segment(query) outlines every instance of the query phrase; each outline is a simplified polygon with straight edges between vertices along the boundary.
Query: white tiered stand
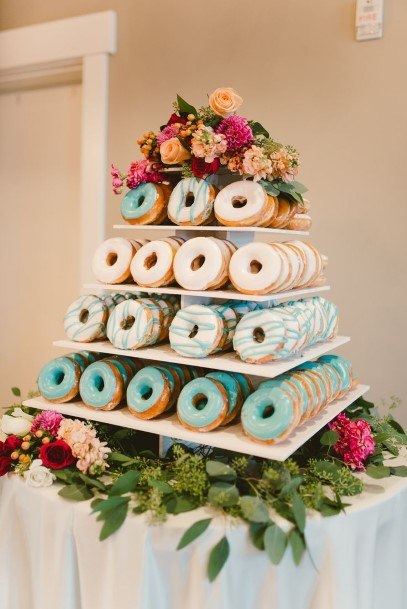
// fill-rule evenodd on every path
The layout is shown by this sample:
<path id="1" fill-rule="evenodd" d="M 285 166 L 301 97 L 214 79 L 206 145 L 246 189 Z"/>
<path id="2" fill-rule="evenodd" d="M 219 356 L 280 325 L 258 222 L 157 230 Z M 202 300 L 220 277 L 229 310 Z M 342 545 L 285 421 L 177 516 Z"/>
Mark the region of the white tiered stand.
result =
<path id="1" fill-rule="evenodd" d="M 344 397 L 330 404 L 318 415 L 297 429 L 283 442 L 273 445 L 256 444 L 245 436 L 239 423 L 205 433 L 187 430 L 179 423 L 175 414 L 152 420 L 137 419 L 125 408 L 107 412 L 86 408 L 80 400 L 64 404 L 52 404 L 41 398 L 28 399 L 24 404 L 35 408 L 56 410 L 63 414 L 135 429 L 163 436 L 281 461 L 286 459 L 325 425 L 370 388 L 365 385 L 359 385 Z M 54 341 L 55 346 L 70 350 L 86 350 L 110 354 L 126 355 L 135 358 L 191 365 L 206 368 L 250 374 L 255 385 L 264 378 L 273 378 L 293 368 L 303 362 L 311 360 L 335 349 L 348 342 L 351 338 L 339 336 L 333 340 L 315 345 L 303 351 L 301 355 L 265 364 L 251 364 L 241 361 L 235 353 L 226 353 L 201 359 L 179 356 L 168 344 L 134 350 L 118 350 L 108 340 L 84 344 L 68 340 Z M 142 233 L 155 232 L 158 239 L 161 232 L 165 232 L 188 238 L 199 235 L 216 236 L 227 239 L 240 246 L 252 241 L 258 234 L 262 240 L 270 241 L 282 238 L 289 239 L 307 236 L 308 232 L 254 227 L 241 227 L 201 226 L 181 227 L 172 225 L 154 226 L 121 225 L 113 225 L 116 230 Z M 252 300 L 258 302 L 282 302 L 319 294 L 329 290 L 329 286 L 287 291 L 278 294 L 248 296 L 231 289 L 223 290 L 189 291 L 177 287 L 155 288 L 151 292 L 166 294 L 180 294 L 182 307 L 195 303 L 207 303 L 214 300 Z M 84 285 L 85 289 L 98 292 L 103 290 L 114 291 L 145 292 L 146 290 L 134 284 L 107 285 L 91 283 Z"/>

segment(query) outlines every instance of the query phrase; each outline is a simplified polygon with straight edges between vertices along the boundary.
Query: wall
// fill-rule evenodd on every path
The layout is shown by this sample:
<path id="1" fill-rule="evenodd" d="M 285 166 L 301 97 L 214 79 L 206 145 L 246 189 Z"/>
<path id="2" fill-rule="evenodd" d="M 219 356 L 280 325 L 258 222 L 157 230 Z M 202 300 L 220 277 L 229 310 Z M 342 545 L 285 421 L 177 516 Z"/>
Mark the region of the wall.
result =
<path id="1" fill-rule="evenodd" d="M 112 8 L 117 11 L 119 19 L 119 50 L 111 63 L 110 158 L 123 169 L 137 154 L 135 140 L 144 130 L 156 128 L 165 120 L 176 92 L 195 103 L 204 103 L 206 93 L 221 85 L 234 86 L 245 99 L 243 113 L 264 123 L 276 138 L 296 145 L 302 154 L 301 180 L 309 186 L 315 222 L 312 239 L 330 258 L 329 278 L 333 286 L 332 297 L 341 307 L 341 332 L 352 334 L 352 344 L 342 351 L 350 355 L 363 380 L 372 384 L 371 397 L 378 400 L 397 394 L 407 405 L 407 391 L 404 381 L 404 347 L 407 337 L 403 303 L 407 291 L 404 268 L 406 212 L 404 175 L 406 131 L 405 114 L 407 91 L 405 75 L 407 4 L 404 0 L 386 2 L 385 36 L 382 40 L 358 43 L 353 39 L 354 0 L 308 0 L 281 2 L 274 0 L 209 0 L 202 2 L 179 0 L 175 3 L 140 0 L 0 0 L 0 27 L 8 28 Z M 112 194 L 109 198 L 107 225 L 118 219 L 118 201 Z"/>

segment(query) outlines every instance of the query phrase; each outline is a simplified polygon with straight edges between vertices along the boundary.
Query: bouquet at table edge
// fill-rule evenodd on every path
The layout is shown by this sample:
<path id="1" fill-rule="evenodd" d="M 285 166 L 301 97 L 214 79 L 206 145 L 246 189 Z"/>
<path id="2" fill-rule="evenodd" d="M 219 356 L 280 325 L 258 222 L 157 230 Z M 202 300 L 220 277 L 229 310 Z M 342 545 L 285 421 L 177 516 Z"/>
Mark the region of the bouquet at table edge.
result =
<path id="1" fill-rule="evenodd" d="M 208 105 L 197 109 L 178 95 L 171 116 L 158 132 L 147 131 L 137 141 L 145 158 L 132 163 L 127 173 L 123 174 L 113 165 L 111 170 L 113 189 L 116 194 L 120 194 L 124 184 L 130 189 L 136 188 L 139 184 L 148 182 L 157 183 L 166 181 L 162 169 L 176 166 L 181 167 L 182 176 L 208 179 L 222 167 L 233 173 L 238 173 L 244 178 L 260 182 L 269 195 L 276 196 L 283 192 L 287 199 L 303 203 L 302 194 L 306 192 L 307 188 L 295 180 L 299 166 L 299 154 L 292 145 L 284 145 L 271 138 L 267 130 L 258 122 L 246 119 L 236 113 L 243 100 L 232 87 L 217 88 L 208 98 Z"/>

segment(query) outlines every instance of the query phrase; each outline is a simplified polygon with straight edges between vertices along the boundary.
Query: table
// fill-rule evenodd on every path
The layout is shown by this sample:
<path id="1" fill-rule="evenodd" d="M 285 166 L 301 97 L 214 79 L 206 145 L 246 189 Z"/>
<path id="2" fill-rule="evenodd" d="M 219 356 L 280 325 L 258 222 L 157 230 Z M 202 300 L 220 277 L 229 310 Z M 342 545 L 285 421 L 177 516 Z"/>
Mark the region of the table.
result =
<path id="1" fill-rule="evenodd" d="M 407 528 L 405 521 L 407 510 L 407 480 L 402 478 L 370 480 L 367 492 L 349 500 L 353 504 L 345 513 L 327 519 L 314 515 L 308 522 L 306 532 L 310 553 L 305 555 L 299 568 L 295 566 L 288 551 L 279 567 L 272 566 L 265 553 L 257 551 L 248 541 L 247 528 L 220 516 L 202 537 L 178 553 L 175 548 L 184 530 L 193 522 L 208 515 L 206 510 L 170 517 L 164 525 L 147 526 L 144 516 L 131 516 L 114 536 L 103 542 L 98 541 L 100 525 L 90 513 L 90 502 L 78 503 L 59 498 L 57 485 L 44 489 L 33 489 L 16 476 L 8 475 L 0 480 L 0 609 L 384 609 L 405 609 L 407 605 Z M 223 571 L 213 585 L 208 582 L 205 575 L 208 552 L 226 531 L 231 547 L 231 554 Z"/>

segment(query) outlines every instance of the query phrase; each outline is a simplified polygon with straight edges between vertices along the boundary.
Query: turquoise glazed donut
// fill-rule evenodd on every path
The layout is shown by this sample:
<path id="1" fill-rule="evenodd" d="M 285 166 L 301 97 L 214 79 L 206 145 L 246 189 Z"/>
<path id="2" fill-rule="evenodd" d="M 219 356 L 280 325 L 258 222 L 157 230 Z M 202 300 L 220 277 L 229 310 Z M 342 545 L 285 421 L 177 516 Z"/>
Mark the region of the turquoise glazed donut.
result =
<path id="1" fill-rule="evenodd" d="M 246 400 L 242 408 L 241 419 L 244 432 L 253 440 L 260 443 L 268 444 L 280 442 L 289 435 L 295 425 L 295 410 L 293 401 L 288 393 L 277 387 L 270 388 L 263 388 L 256 391 Z"/>
<path id="2" fill-rule="evenodd" d="M 222 425 L 225 425 L 235 419 L 239 412 L 243 402 L 242 391 L 238 382 L 230 373 L 219 371 L 206 374 L 206 378 L 213 379 L 222 384 L 226 391 L 228 402 L 228 411 Z"/>
<path id="3" fill-rule="evenodd" d="M 233 376 L 238 382 L 241 388 L 243 396 L 243 399 L 246 400 L 249 395 L 253 392 L 253 386 L 251 381 L 249 377 L 241 373 L 235 372 L 229 372 L 229 374 Z"/>
<path id="4" fill-rule="evenodd" d="M 124 220 L 132 224 L 152 224 L 162 216 L 164 205 L 164 199 L 162 190 L 156 184 L 150 183 L 143 183 L 133 189 L 129 190 L 123 199 L 121 205 L 121 214 Z"/>
<path id="5" fill-rule="evenodd" d="M 223 423 L 228 411 L 227 393 L 223 385 L 214 379 L 204 377 L 191 380 L 182 390 L 179 397 L 177 405 L 177 412 L 178 418 L 181 424 L 188 429 L 204 432 L 214 429 Z"/>
<path id="6" fill-rule="evenodd" d="M 146 366 L 135 375 L 129 385 L 127 391 L 127 403 L 130 413 L 142 419 L 151 419 L 163 413 L 168 408 L 171 397 L 171 381 L 168 371 L 163 368 L 152 366 Z"/>
<path id="7" fill-rule="evenodd" d="M 42 396 L 51 402 L 58 403 L 63 403 L 68 401 L 77 396 L 79 389 L 79 381 L 81 374 L 81 367 L 79 363 L 69 357 L 61 357 L 52 360 L 45 364 L 39 373 L 38 382 L 38 388 Z"/>
<path id="8" fill-rule="evenodd" d="M 339 373 L 342 380 L 341 389 L 341 394 L 345 393 L 350 389 L 352 382 L 352 367 L 349 361 L 342 357 L 337 355 L 332 354 L 328 354 L 320 357 L 318 360 L 321 363 L 327 363 L 332 365 Z"/>
<path id="9" fill-rule="evenodd" d="M 81 397 L 85 405 L 95 409 L 107 410 L 111 410 L 117 407 L 123 399 L 124 393 L 124 385 L 122 376 L 118 368 L 112 362 L 101 360 L 88 366 L 82 375 L 79 384 L 79 389 Z"/>

